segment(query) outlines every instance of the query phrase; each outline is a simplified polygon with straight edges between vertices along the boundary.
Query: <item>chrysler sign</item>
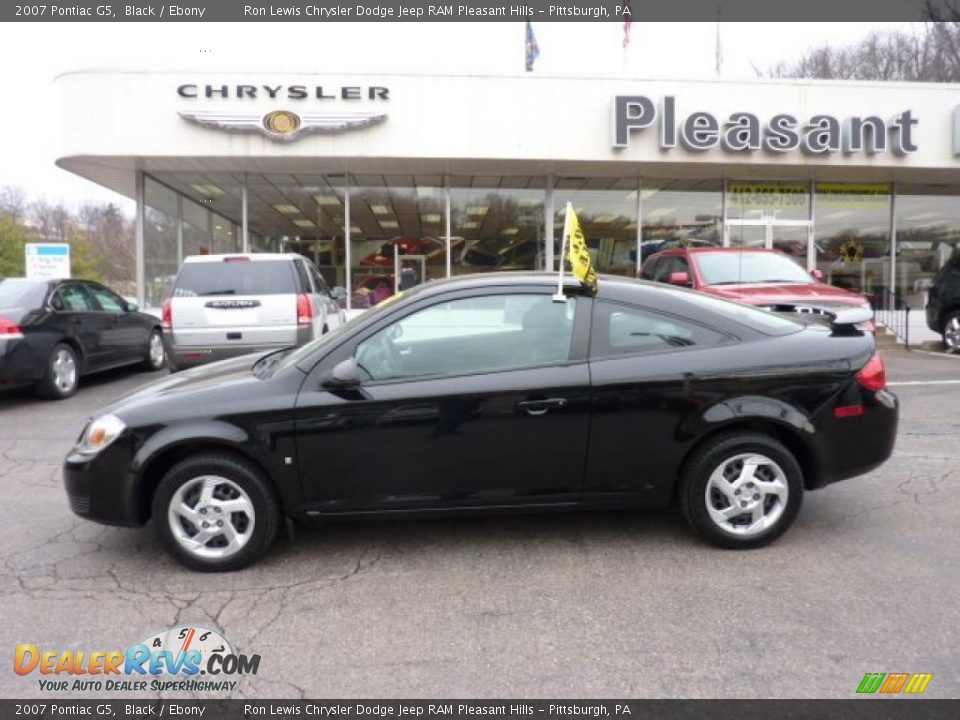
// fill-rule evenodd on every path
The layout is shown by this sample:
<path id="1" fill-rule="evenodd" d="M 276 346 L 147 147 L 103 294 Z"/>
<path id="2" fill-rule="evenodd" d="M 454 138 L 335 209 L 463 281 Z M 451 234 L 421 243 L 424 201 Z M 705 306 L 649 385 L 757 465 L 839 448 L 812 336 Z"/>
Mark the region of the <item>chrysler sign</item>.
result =
<path id="1" fill-rule="evenodd" d="M 637 95 L 615 96 L 613 110 L 613 147 L 624 148 L 629 146 L 632 133 L 656 127 L 660 149 L 667 150 L 680 146 L 692 151 L 705 151 L 718 147 L 731 152 L 747 152 L 761 150 L 774 153 L 783 153 L 799 149 L 806 154 L 817 155 L 841 152 L 845 154 L 863 153 L 870 155 L 887 152 L 903 156 L 918 150 L 913 134 L 918 122 L 909 108 L 888 119 L 877 115 L 841 117 L 829 114 L 816 114 L 804 119 L 788 113 L 778 113 L 764 119 L 750 112 L 736 111 L 724 117 L 705 111 L 696 111 L 684 116 L 678 115 L 676 97 L 664 96 L 658 106 L 649 97 Z"/>

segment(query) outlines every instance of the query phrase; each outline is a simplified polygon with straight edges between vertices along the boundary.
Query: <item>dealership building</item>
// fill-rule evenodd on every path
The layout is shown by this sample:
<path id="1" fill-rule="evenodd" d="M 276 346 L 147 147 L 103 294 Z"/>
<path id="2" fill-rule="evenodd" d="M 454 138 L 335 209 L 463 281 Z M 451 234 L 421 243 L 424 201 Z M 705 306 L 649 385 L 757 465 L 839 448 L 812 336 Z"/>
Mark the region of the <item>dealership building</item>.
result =
<path id="1" fill-rule="evenodd" d="M 675 245 L 761 246 L 781 249 L 832 284 L 859 290 L 876 301 L 893 290 L 914 307 L 922 306 L 927 285 L 960 240 L 960 87 L 954 85 L 788 80 L 672 80 L 536 76 L 312 75 L 205 72 L 188 73 L 74 72 L 58 77 L 62 122 L 58 166 L 137 200 L 137 287 L 142 304 L 160 305 L 183 258 L 192 254 L 292 249 L 314 258 L 330 284 L 348 286 L 351 305 L 360 306 L 391 292 L 406 278 L 423 281 L 469 272 L 555 267 L 566 202 L 577 210 L 599 271 L 631 276 L 653 251 Z"/>

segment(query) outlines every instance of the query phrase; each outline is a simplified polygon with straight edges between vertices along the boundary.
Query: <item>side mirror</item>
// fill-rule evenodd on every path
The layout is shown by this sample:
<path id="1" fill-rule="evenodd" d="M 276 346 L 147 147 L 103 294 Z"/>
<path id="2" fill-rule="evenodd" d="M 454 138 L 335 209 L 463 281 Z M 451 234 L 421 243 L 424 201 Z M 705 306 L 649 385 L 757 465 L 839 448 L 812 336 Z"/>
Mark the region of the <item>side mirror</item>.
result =
<path id="1" fill-rule="evenodd" d="M 823 282 L 825 277 L 824 273 L 821 269 L 817 268 L 810 272 L 814 280 L 821 282 Z"/>
<path id="2" fill-rule="evenodd" d="M 344 299 L 347 297 L 347 291 L 345 287 L 341 286 L 334 286 L 330 291 L 330 297 L 335 300 Z"/>
<path id="3" fill-rule="evenodd" d="M 354 389 L 358 387 L 362 384 L 362 380 L 359 368 L 355 358 L 351 356 L 337 364 L 322 384 L 324 388 L 349 389 Z"/>
<path id="4" fill-rule="evenodd" d="M 671 272 L 668 281 L 670 284 L 688 287 L 691 285 L 689 273 L 685 272 Z"/>
<path id="5" fill-rule="evenodd" d="M 126 312 L 139 312 L 139 307 L 136 302 L 126 301 Z"/>

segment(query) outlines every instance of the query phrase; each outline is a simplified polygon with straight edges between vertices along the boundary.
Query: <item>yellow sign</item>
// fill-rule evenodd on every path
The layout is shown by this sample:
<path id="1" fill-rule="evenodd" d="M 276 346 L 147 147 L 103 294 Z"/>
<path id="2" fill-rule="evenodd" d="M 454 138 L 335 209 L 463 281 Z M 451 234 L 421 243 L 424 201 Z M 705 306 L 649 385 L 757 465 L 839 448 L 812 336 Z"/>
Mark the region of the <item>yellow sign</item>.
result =
<path id="1" fill-rule="evenodd" d="M 594 295 L 597 290 L 597 274 L 592 264 L 591 256 L 584 237 L 581 224 L 578 217 L 572 207 L 568 205 L 566 221 L 569 234 L 567 250 L 567 256 L 574 274 Z"/>
<path id="2" fill-rule="evenodd" d="M 890 190 L 889 184 L 883 183 L 852 183 L 816 182 L 817 204 L 832 207 L 884 207 L 889 202 Z"/>
<path id="3" fill-rule="evenodd" d="M 804 207 L 808 206 L 809 185 L 805 183 L 787 183 L 731 182 L 728 187 L 728 196 L 730 203 L 734 206 L 744 208 L 789 208 Z"/>

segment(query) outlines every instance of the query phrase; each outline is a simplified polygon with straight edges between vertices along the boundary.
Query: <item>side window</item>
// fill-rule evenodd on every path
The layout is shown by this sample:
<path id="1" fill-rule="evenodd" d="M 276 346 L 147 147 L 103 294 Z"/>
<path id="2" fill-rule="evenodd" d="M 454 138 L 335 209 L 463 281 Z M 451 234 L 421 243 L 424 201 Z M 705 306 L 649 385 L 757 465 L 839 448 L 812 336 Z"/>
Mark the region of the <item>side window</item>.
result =
<path id="1" fill-rule="evenodd" d="M 123 300 L 105 287 L 94 285 L 87 285 L 87 288 L 91 293 L 99 304 L 101 309 L 107 312 L 114 313 L 120 313 L 125 312 L 125 304 Z"/>
<path id="2" fill-rule="evenodd" d="M 554 303 L 549 295 L 531 294 L 510 294 L 485 296 L 448 301 L 415 312 L 385 328 L 358 345 L 355 356 L 364 376 L 373 381 L 433 376 L 454 376 L 559 363 L 568 361 L 573 333 L 575 298 L 568 298 L 566 303 Z"/>
<path id="3" fill-rule="evenodd" d="M 674 266 L 674 256 L 669 256 L 660 258 L 653 276 L 654 281 L 665 283 L 669 281 L 669 276 Z"/>
<path id="4" fill-rule="evenodd" d="M 318 292 L 329 295 L 330 289 L 322 275 L 316 267 L 311 264 L 309 266 L 310 273 Z"/>
<path id="5" fill-rule="evenodd" d="M 63 285 L 59 291 L 59 295 L 65 310 L 70 311 L 92 311 L 94 308 L 90 297 L 80 285 L 72 284 L 67 285 Z"/>
<path id="6" fill-rule="evenodd" d="M 642 266 L 640 277 L 645 280 L 653 280 L 655 277 L 656 268 L 659 263 L 659 260 L 653 260 L 646 263 Z"/>
<path id="7" fill-rule="evenodd" d="M 300 288 L 299 292 L 315 292 L 314 288 L 304 262 L 301 260 L 297 260 L 293 262 L 298 276 Z"/>
<path id="8" fill-rule="evenodd" d="M 591 357 L 595 358 L 658 352 L 693 347 L 702 347 L 722 344 L 728 340 L 728 336 L 692 321 L 631 306 L 603 301 L 595 302 L 591 347 Z"/>

